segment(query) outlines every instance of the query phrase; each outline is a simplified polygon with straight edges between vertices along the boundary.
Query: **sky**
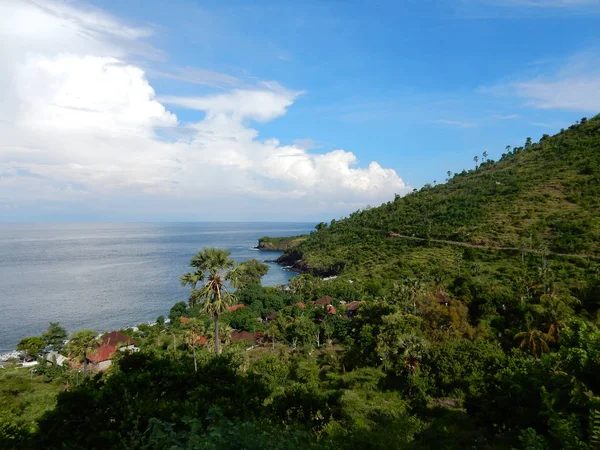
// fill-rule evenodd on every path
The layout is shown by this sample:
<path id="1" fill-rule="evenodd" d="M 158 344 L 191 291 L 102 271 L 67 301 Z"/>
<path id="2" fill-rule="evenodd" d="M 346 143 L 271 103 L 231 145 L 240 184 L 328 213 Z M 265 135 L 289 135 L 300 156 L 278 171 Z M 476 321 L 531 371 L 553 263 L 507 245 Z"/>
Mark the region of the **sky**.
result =
<path id="1" fill-rule="evenodd" d="M 600 0 L 450 0 L 362 1 L 130 0 L 64 1 L 52 0 L 0 0 L 0 221 L 328 221 L 369 205 L 375 206 L 434 181 L 442 184 L 448 173 L 473 168 L 473 157 L 486 152 L 497 160 L 507 145 L 521 146 L 528 136 L 536 140 L 600 112 Z"/>

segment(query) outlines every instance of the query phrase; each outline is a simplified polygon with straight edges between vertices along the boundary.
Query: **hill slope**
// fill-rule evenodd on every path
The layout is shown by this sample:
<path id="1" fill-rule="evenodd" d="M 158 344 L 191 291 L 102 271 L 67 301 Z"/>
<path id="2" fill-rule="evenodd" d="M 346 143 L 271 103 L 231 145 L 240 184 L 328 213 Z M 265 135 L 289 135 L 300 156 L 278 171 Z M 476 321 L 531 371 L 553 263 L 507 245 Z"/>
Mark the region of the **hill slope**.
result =
<path id="1" fill-rule="evenodd" d="M 574 255 L 594 260 L 600 253 L 600 115 L 590 120 L 584 120 L 552 137 L 544 135 L 538 143 L 527 142 L 524 146 L 507 151 L 498 162 L 484 161 L 478 168 L 453 175 L 445 184 L 435 186 L 427 185 L 420 190 L 372 209 L 359 211 L 312 234 L 306 241 L 286 251 L 282 258 L 282 262 L 295 264 L 298 269 L 324 274 L 351 274 L 399 276 L 402 272 L 425 273 L 447 272 L 459 265 L 465 251 L 465 258 L 479 264 L 475 271 L 488 270 L 510 272 L 516 262 L 542 257 L 566 259 L 576 266 L 583 264 Z M 498 258 L 498 251 L 503 252 L 502 258 Z"/>

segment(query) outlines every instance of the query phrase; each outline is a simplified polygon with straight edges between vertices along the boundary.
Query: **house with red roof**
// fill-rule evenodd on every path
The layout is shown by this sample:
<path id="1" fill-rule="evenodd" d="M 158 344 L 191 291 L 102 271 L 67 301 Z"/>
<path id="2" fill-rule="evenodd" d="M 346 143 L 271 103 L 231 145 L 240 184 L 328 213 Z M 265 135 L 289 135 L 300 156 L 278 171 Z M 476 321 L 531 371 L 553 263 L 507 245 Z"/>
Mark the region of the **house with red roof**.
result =
<path id="1" fill-rule="evenodd" d="M 118 348 L 123 347 L 132 349 L 135 345 L 136 341 L 132 337 L 128 336 L 123 333 L 119 331 L 112 331 L 101 336 L 101 341 L 103 345 L 105 344 L 114 346 Z"/>
<path id="2" fill-rule="evenodd" d="M 107 369 L 111 364 L 111 357 L 116 353 L 117 349 L 115 346 L 108 344 L 102 344 L 96 349 L 92 352 L 86 355 L 87 362 L 91 364 L 93 370 L 101 371 Z"/>
<path id="3" fill-rule="evenodd" d="M 344 315 L 349 318 L 354 317 L 358 312 L 358 310 L 363 301 L 355 301 L 348 303 L 346 306 L 346 311 Z"/>
<path id="4" fill-rule="evenodd" d="M 328 305 L 332 304 L 333 299 L 332 298 L 331 296 L 323 296 L 312 304 L 316 307 L 322 306 L 325 307 Z"/>
<path id="5" fill-rule="evenodd" d="M 227 310 L 230 312 L 236 311 L 236 310 L 244 308 L 246 306 L 242 303 L 238 304 L 227 307 Z"/>
<path id="6" fill-rule="evenodd" d="M 92 366 L 92 370 L 101 371 L 107 369 L 111 364 L 111 359 L 117 351 L 130 351 L 134 352 L 139 351 L 139 348 L 135 347 L 136 342 L 135 339 L 119 331 L 112 331 L 103 335 L 102 335 L 99 346 L 93 351 L 86 355 L 86 360 Z"/>

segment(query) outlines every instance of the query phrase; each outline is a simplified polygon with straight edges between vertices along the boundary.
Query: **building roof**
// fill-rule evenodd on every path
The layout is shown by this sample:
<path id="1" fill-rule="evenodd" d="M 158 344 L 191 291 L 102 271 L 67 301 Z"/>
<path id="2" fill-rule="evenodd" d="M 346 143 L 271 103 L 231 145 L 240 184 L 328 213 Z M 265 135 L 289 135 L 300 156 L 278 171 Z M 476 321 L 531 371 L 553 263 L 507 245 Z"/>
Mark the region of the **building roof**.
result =
<path id="1" fill-rule="evenodd" d="M 192 319 L 185 317 L 180 317 L 180 323 L 186 323 L 190 321 Z"/>
<path id="2" fill-rule="evenodd" d="M 326 306 L 332 303 L 333 298 L 329 296 L 325 296 L 314 302 L 315 307 L 316 306 Z"/>
<path id="3" fill-rule="evenodd" d="M 104 344 L 99 347 L 92 353 L 86 355 L 86 358 L 94 364 L 97 364 L 103 361 L 110 360 L 111 356 L 116 352 L 116 347 L 108 344 Z"/>
<path id="4" fill-rule="evenodd" d="M 231 334 L 231 338 L 232 342 L 234 342 L 242 340 L 246 340 L 254 342 L 255 340 L 255 334 L 247 331 L 233 331 Z"/>
<path id="5" fill-rule="evenodd" d="M 297 302 L 297 305 L 302 308 L 304 308 L 302 309 L 306 308 L 306 304 L 302 302 Z"/>
<path id="6" fill-rule="evenodd" d="M 102 336 L 102 344 L 106 344 L 114 346 L 118 346 L 118 344 L 135 345 L 135 340 L 129 336 L 126 335 L 118 331 L 112 331 L 109 333 L 107 333 Z"/>
<path id="7" fill-rule="evenodd" d="M 326 309 L 329 314 L 335 315 L 338 313 L 333 305 L 327 305 Z"/>
<path id="8" fill-rule="evenodd" d="M 360 304 L 364 303 L 361 301 L 352 301 L 346 305 L 346 311 L 356 311 L 360 305 Z"/>
<path id="9" fill-rule="evenodd" d="M 273 320 L 277 317 L 277 313 L 276 312 L 271 314 L 266 317 L 269 320 Z"/>
<path id="10" fill-rule="evenodd" d="M 235 311 L 239 309 L 243 308 L 246 306 L 242 303 L 238 304 L 227 307 L 227 310 L 230 312 Z"/>

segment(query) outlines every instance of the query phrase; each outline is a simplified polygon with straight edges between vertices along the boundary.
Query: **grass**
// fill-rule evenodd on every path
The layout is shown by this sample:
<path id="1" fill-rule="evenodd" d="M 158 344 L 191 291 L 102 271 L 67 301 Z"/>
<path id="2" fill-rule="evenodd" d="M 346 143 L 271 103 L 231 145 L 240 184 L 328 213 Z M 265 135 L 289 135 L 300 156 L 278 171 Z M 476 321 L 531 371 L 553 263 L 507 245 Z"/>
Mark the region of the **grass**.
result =
<path id="1" fill-rule="evenodd" d="M 9 364 L 4 364 L 5 369 L 0 369 L 0 415 L 6 416 L 2 419 L 7 419 L 32 432 L 37 428 L 37 421 L 45 412 L 54 408 L 58 393 L 64 390 L 64 383 L 59 381 L 46 382 L 43 375 L 32 373 L 29 368 L 24 368 Z"/>

